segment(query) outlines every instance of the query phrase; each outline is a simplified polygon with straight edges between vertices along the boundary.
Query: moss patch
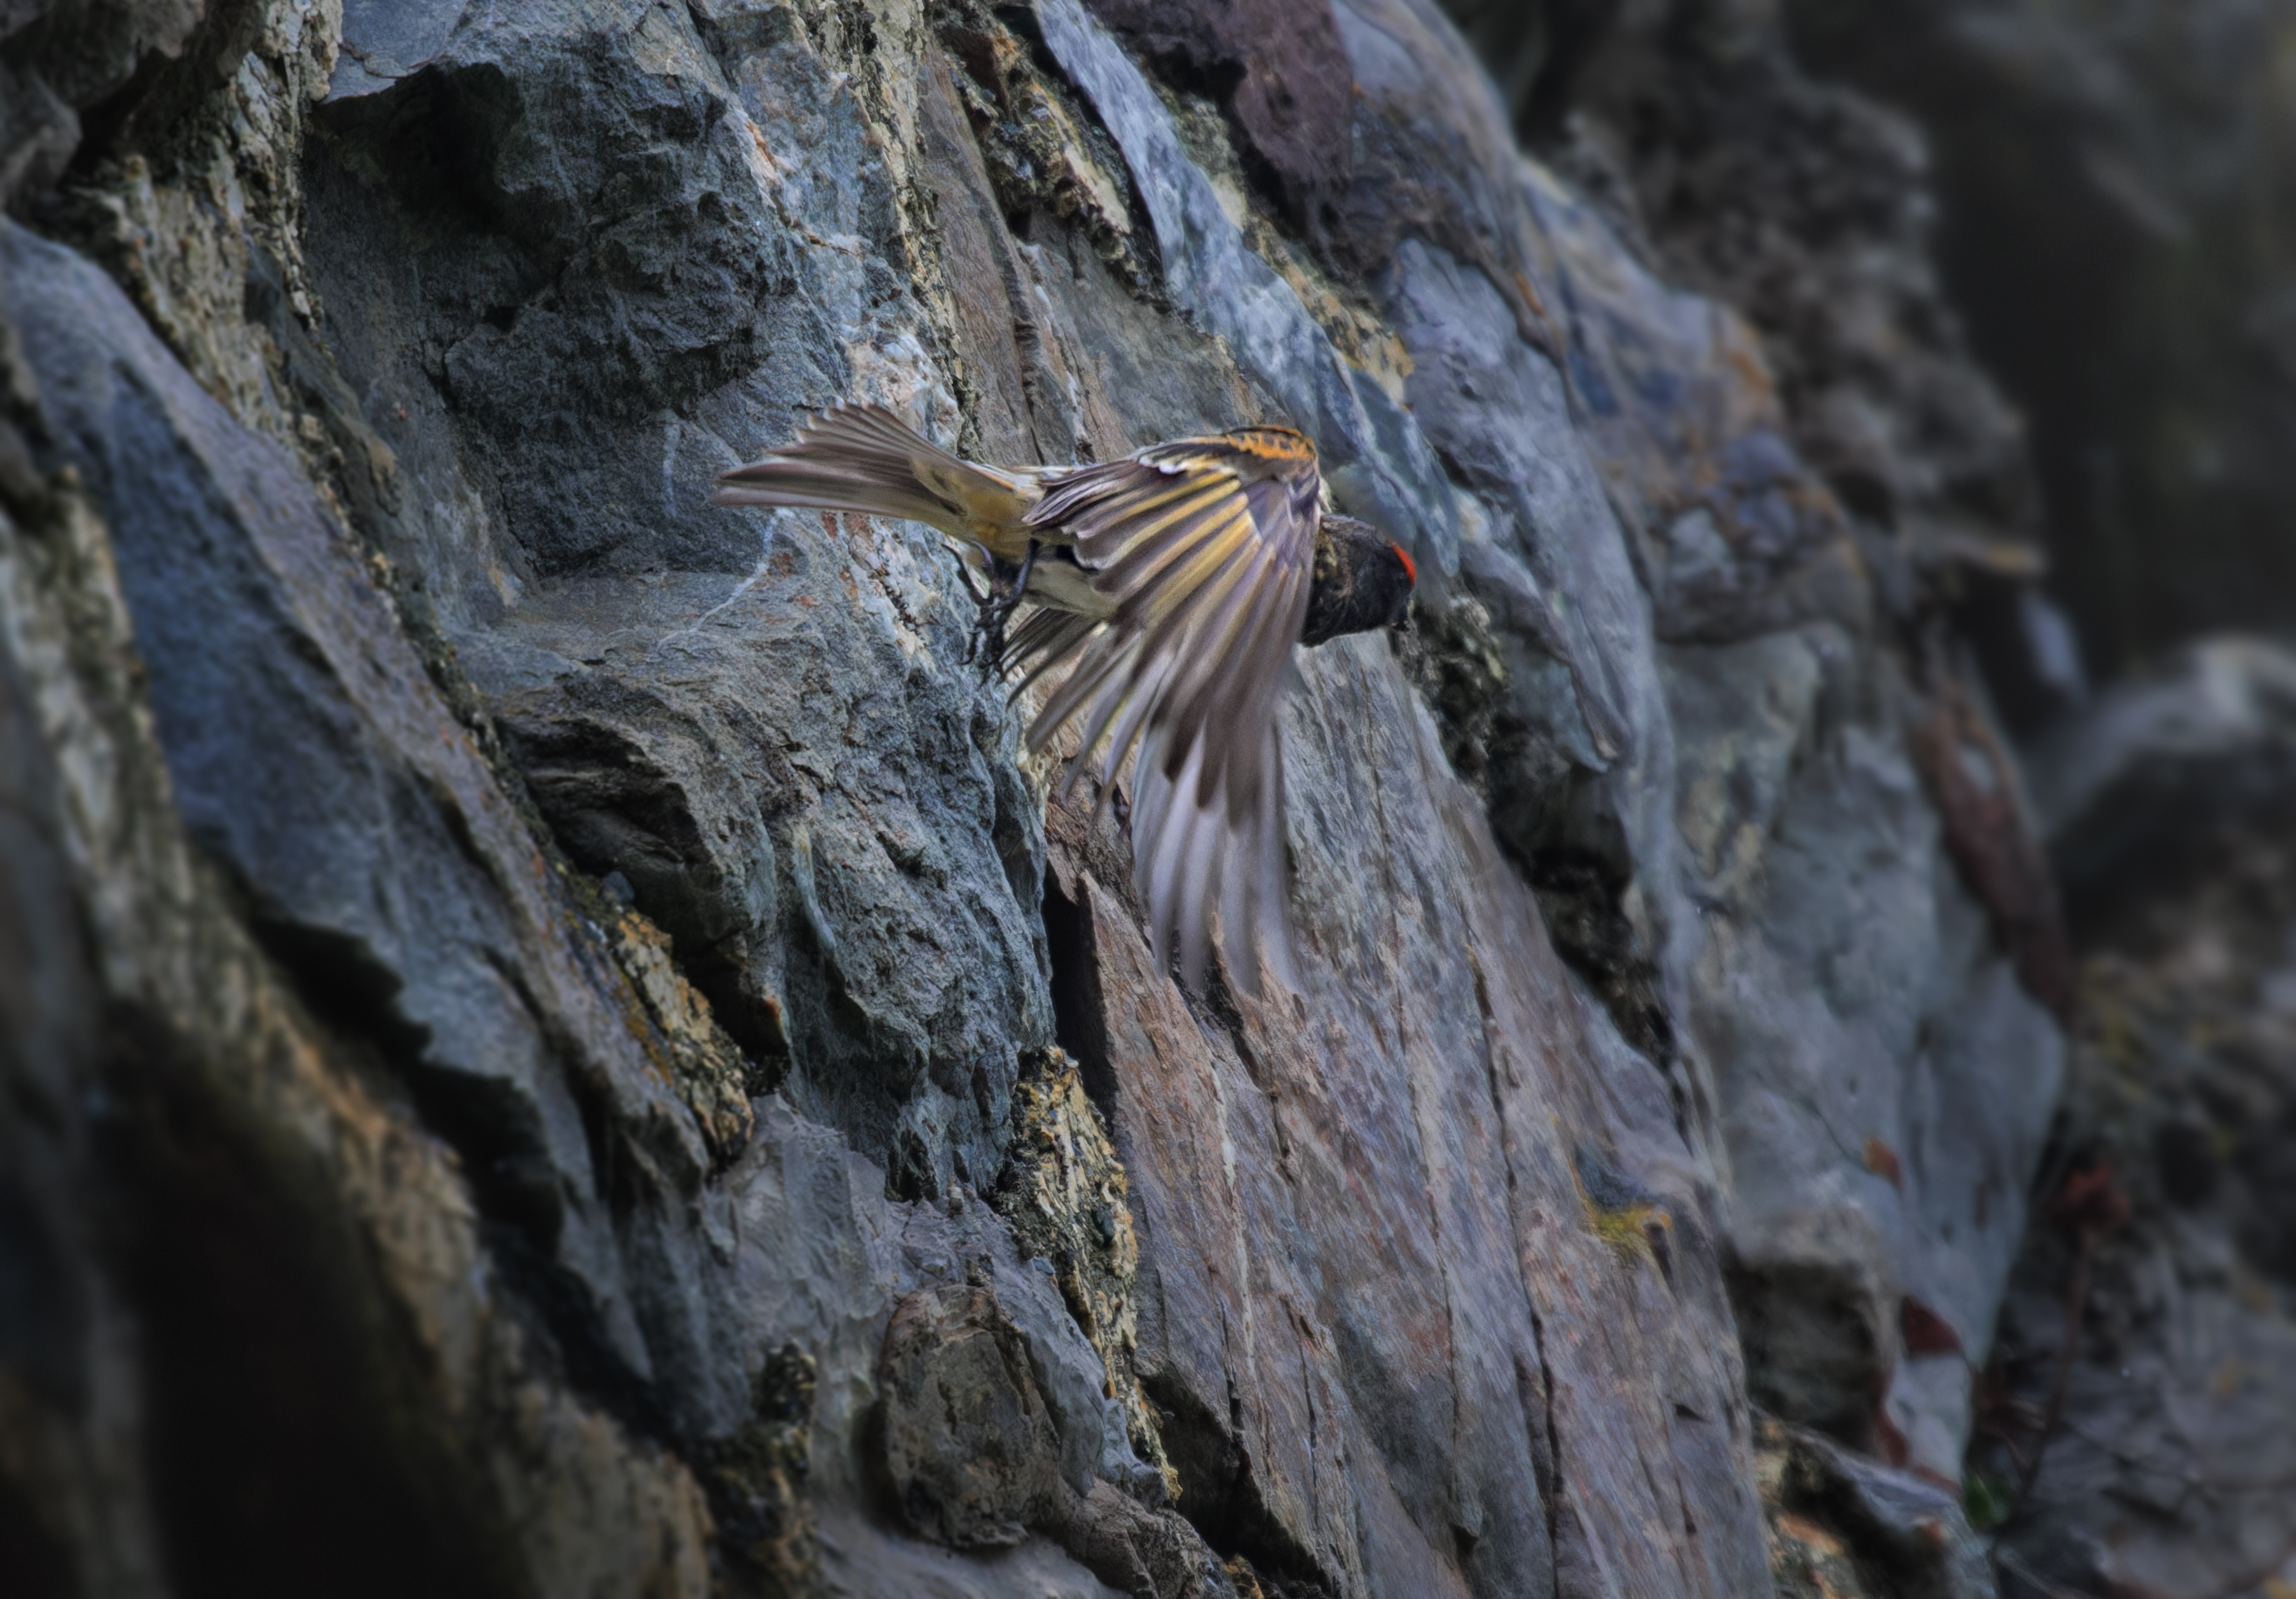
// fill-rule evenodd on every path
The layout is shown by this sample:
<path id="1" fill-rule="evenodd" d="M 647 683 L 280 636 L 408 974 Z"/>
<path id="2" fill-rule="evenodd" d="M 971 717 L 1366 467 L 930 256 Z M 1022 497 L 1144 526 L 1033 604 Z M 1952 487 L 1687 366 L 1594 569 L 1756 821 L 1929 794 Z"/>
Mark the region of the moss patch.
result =
<path id="1" fill-rule="evenodd" d="M 1172 1498 L 1177 1499 L 1178 1481 L 1136 1376 L 1137 1319 L 1134 1296 L 1140 1253 L 1129 1210 L 1127 1178 L 1104 1123 L 1086 1095 L 1077 1063 L 1056 1046 L 1025 1054 L 1012 1101 L 1013 1137 L 992 1203 L 1011 1222 L 1024 1256 L 1048 1258 L 1068 1307 L 1107 1366 L 1110 1395 L 1123 1406 L 1135 1453 L 1159 1471 Z"/>

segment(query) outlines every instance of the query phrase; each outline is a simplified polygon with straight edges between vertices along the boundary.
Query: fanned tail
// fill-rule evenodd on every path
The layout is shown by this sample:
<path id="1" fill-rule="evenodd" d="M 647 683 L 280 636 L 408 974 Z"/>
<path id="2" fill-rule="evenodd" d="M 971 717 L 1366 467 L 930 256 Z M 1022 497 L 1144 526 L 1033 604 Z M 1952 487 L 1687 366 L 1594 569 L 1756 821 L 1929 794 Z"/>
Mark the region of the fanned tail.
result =
<path id="1" fill-rule="evenodd" d="M 1013 480 L 955 457 L 922 438 L 884 407 L 873 404 L 840 402 L 806 424 L 795 439 L 752 463 L 721 473 L 711 504 L 824 510 L 918 521 L 960 537 L 983 542 L 984 523 L 1016 521 L 1022 507 Z"/>

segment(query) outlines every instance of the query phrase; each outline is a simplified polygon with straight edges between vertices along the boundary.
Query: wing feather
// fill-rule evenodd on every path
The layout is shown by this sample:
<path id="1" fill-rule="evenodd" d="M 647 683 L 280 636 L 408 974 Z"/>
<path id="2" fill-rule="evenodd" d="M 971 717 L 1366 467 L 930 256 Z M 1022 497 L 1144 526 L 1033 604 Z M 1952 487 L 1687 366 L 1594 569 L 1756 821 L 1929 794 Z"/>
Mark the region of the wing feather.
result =
<path id="1" fill-rule="evenodd" d="M 1070 664 L 1027 734 L 1028 748 L 1039 752 L 1068 725 L 1078 725 L 1082 741 L 1070 780 L 1089 765 L 1111 781 L 1131 762 L 1135 877 L 1159 964 L 1177 953 L 1186 981 L 1201 985 L 1210 955 L 1214 915 L 1232 980 L 1256 993 L 1260 955 L 1284 981 L 1294 981 L 1284 883 L 1282 759 L 1275 717 L 1305 613 L 1312 570 L 1319 483 L 1311 448 L 1285 434 L 1288 454 L 1271 451 L 1257 435 L 1183 440 L 1134 458 L 1051 475 L 1026 521 L 1073 538 L 1076 557 L 1111 608 L 1105 619 L 1025 624 L 1013 641 L 1026 685 Z"/>
<path id="2" fill-rule="evenodd" d="M 1207 540 L 1237 534 L 1249 520 L 1238 497 L 1214 484 L 1205 495 L 1186 503 L 1185 515 L 1157 519 L 1141 526 L 1136 535 L 1128 525 L 1120 554 L 1110 557 L 1101 554 L 1112 542 L 1104 535 L 1095 537 L 1090 546 L 1079 544 L 1079 560 L 1093 562 L 1108 573 L 1110 586 L 1152 597 L 1161 592 L 1157 578 L 1191 554 L 1201 550 Z"/>
<path id="3" fill-rule="evenodd" d="M 1079 521 L 1093 505 L 1113 497 L 1129 502 L 1134 509 L 1144 509 L 1159 503 L 1159 488 L 1185 490 L 1192 480 L 1187 473 L 1151 464 L 1135 457 L 1082 466 L 1059 475 L 1047 484 L 1046 495 L 1030 512 L 1028 519 L 1032 526 L 1060 526 L 1080 535 Z"/>
<path id="4" fill-rule="evenodd" d="M 1110 648 L 1090 653 L 1048 703 L 1029 738 L 1033 753 L 1086 701 L 1109 695 L 1108 709 L 1094 718 L 1094 736 L 1120 701 L 1132 694 L 1152 664 L 1161 663 L 1168 672 L 1183 668 L 1187 657 L 1176 647 L 1185 636 L 1193 616 L 1208 598 L 1215 601 L 1243 575 L 1232 566 L 1217 567 L 1199 558 L 1200 571 L 1185 571 L 1165 581 L 1160 570 L 1130 580 L 1135 586 L 1119 604 Z M 1108 573 L 1111 588 L 1128 580 L 1124 573 Z M 1213 555 L 1235 548 L 1231 542 L 1212 548 Z M 1111 694 L 1111 679 L 1120 676 L 1126 680 Z M 1205 594 L 1207 571 L 1215 593 Z M 1175 751 L 1171 759 L 1184 758 L 1184 751 Z M 1240 537 L 1232 528 L 1226 530 L 1232 538 Z"/>

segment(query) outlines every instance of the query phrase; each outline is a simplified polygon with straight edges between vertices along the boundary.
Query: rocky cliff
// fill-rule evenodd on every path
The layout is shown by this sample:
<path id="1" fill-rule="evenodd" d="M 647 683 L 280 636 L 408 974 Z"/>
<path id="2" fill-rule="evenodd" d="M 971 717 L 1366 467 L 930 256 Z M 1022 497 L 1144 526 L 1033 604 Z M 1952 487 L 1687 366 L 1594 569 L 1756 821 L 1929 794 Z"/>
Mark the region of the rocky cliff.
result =
<path id="1" fill-rule="evenodd" d="M 107 0 L 7 9 L 0 497 L 0 1565 L 27 1594 L 1985 1595 L 1994 1581 L 1960 1505 L 1965 1447 L 2057 1098 L 2075 980 L 2025 786 L 1976 665 L 1970 594 L 2025 595 L 2040 566 L 2025 447 L 1928 266 L 1928 180 L 1911 125 L 1800 73 L 1767 7 L 1535 8 L 1535 38 L 1462 15 L 1522 94 L 1513 106 L 1428 1 L 695 0 Z M 964 660 L 972 611 L 935 534 L 908 524 L 709 508 L 709 481 L 839 397 L 875 398 L 965 454 L 1063 463 L 1259 419 L 1312 431 L 1341 505 L 1407 544 L 1423 577 L 1413 629 L 1303 651 L 1283 719 L 1301 988 L 1255 998 L 1158 971 L 1131 895 L 1124 801 L 1019 755 L 1025 713 Z"/>

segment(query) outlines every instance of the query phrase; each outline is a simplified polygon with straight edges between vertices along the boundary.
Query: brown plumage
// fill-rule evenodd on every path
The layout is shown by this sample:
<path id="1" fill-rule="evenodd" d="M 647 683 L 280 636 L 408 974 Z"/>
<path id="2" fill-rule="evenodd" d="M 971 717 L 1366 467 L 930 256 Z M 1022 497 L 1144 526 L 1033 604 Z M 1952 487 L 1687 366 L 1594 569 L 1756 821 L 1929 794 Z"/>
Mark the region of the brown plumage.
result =
<path id="1" fill-rule="evenodd" d="M 1290 674 L 1292 647 L 1313 624 L 1311 643 L 1401 620 L 1415 577 L 1406 554 L 1361 524 L 1322 514 L 1315 446 L 1293 430 L 1262 426 L 1152 446 L 1120 461 L 1070 467 L 1001 468 L 964 462 L 936 447 L 876 405 L 838 405 L 760 461 L 723 473 L 713 503 L 852 512 L 920 521 L 1028 570 L 1025 598 L 1037 606 L 1013 634 L 1004 659 L 1023 668 L 1022 687 L 1068 666 L 1026 736 L 1033 754 L 1080 718 L 1081 739 L 1076 773 L 1098 751 L 1103 784 L 1134 756 L 1131 820 L 1135 877 L 1160 966 L 1177 946 L 1185 980 L 1201 986 L 1215 903 L 1231 977 L 1247 992 L 1259 991 L 1257 955 L 1295 987 L 1283 868 L 1283 781 L 1276 709 Z"/>

